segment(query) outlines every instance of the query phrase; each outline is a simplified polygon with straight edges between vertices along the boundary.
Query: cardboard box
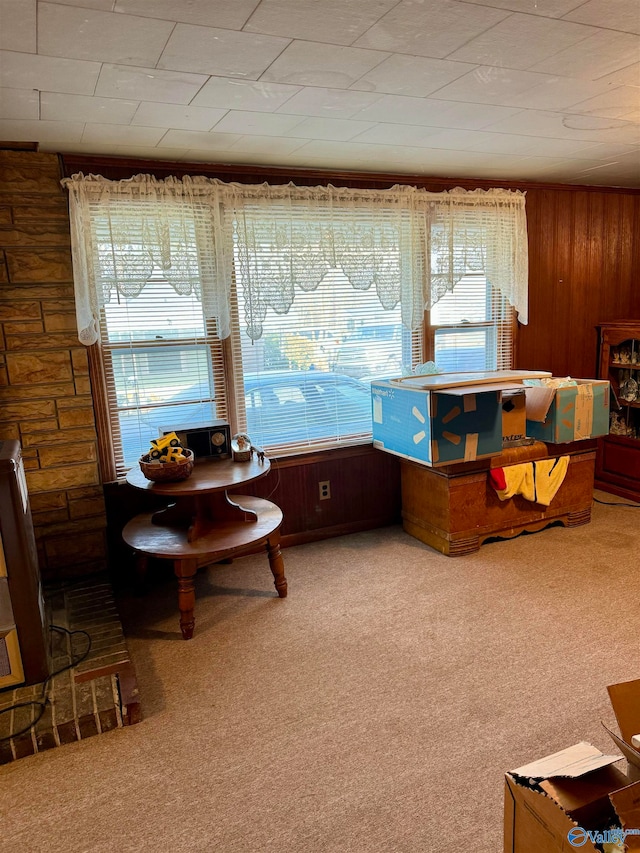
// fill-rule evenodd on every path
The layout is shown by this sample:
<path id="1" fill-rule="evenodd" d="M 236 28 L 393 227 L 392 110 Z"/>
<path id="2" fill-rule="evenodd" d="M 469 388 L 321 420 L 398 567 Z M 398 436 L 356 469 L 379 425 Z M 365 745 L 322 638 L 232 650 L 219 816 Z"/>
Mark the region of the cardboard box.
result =
<path id="1" fill-rule="evenodd" d="M 522 441 L 526 436 L 526 397 L 524 388 L 513 390 L 503 390 L 502 395 L 502 429 L 503 445 L 509 445 L 510 443 Z"/>
<path id="2" fill-rule="evenodd" d="M 609 430 L 609 382 L 605 380 L 590 380 L 576 379 L 577 385 L 556 389 L 539 386 L 526 386 L 527 435 L 538 440 L 553 443 L 564 443 L 592 438 L 608 434 Z"/>
<path id="3" fill-rule="evenodd" d="M 550 375 L 545 372 L 511 371 L 497 371 L 462 374 L 442 374 L 403 377 L 371 382 L 373 418 L 373 446 L 396 455 L 434 467 L 459 462 L 465 462 L 502 453 L 502 393 L 506 390 L 522 390 L 522 378 L 537 378 Z"/>
<path id="4" fill-rule="evenodd" d="M 594 853 L 606 850 L 640 850 L 640 832 L 637 821 L 637 805 L 640 801 L 640 783 L 630 785 L 626 774 L 612 765 L 621 757 L 605 755 L 590 744 L 583 742 L 507 773 L 505 779 L 504 853 L 567 853 L 574 849 Z"/>
<path id="5" fill-rule="evenodd" d="M 640 733 L 640 679 L 611 685 L 607 689 L 618 724 L 621 736 L 619 736 L 604 726 L 627 760 L 627 774 L 632 781 L 640 781 L 640 750 L 632 745 L 632 738 Z"/>

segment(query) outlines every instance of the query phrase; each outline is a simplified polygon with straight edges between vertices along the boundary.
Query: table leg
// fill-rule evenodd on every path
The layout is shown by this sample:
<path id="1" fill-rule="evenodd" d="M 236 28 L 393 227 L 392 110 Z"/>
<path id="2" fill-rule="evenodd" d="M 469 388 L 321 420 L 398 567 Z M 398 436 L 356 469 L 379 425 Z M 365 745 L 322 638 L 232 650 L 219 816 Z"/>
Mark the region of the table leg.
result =
<path id="1" fill-rule="evenodd" d="M 274 577 L 274 584 L 279 596 L 283 598 L 287 596 L 287 581 L 284 572 L 284 564 L 279 542 L 279 533 L 277 532 L 267 539 L 266 545 L 270 568 Z"/>
<path id="2" fill-rule="evenodd" d="M 180 627 L 184 640 L 192 639 L 195 623 L 194 613 L 195 601 L 195 591 L 194 578 L 197 571 L 197 560 L 193 559 L 174 560 L 174 571 L 178 580 L 178 601 L 180 613 Z"/>

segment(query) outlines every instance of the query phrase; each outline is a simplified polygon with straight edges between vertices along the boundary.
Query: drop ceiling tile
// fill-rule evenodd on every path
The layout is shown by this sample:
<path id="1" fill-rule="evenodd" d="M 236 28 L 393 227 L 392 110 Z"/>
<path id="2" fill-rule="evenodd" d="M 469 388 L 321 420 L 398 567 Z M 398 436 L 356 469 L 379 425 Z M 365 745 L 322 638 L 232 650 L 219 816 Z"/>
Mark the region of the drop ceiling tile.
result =
<path id="1" fill-rule="evenodd" d="M 473 129 L 480 129 L 520 112 L 518 108 L 478 104 L 463 103 L 432 99 L 411 98 L 402 96 L 387 95 L 381 98 L 374 104 L 360 111 L 354 118 L 374 121 L 432 126 L 444 128 Z"/>
<path id="2" fill-rule="evenodd" d="M 336 88 L 346 88 L 375 66 L 388 57 L 388 54 L 377 51 L 311 42 L 293 41 L 262 76 L 262 80 L 313 86 Z"/>
<path id="3" fill-rule="evenodd" d="M 607 117 L 622 118 L 629 115 L 633 115 L 640 111 L 640 89 L 628 86 L 622 86 L 604 95 L 597 96 L 572 105 L 571 112 L 576 113 Z"/>
<path id="4" fill-rule="evenodd" d="M 143 102 L 139 106 L 131 122 L 131 125 L 153 127 L 158 127 L 198 131 L 210 131 L 225 113 L 225 110 L 180 105 Z"/>
<path id="5" fill-rule="evenodd" d="M 233 133 L 268 136 L 284 136 L 304 119 L 300 116 L 269 113 L 259 113 L 247 111 L 229 111 L 216 125 L 215 132 Z"/>
<path id="6" fill-rule="evenodd" d="M 204 150 L 218 151 L 230 149 L 240 138 L 240 134 L 232 134 L 211 132 L 209 133 L 173 129 L 166 132 L 158 144 L 159 148 L 169 147 Z"/>
<path id="7" fill-rule="evenodd" d="M 558 53 L 545 61 L 532 66 L 529 70 L 536 70 L 548 73 L 594 80 L 625 68 L 637 62 L 640 51 L 640 38 L 636 35 L 600 30 L 579 43 Z"/>
<path id="8" fill-rule="evenodd" d="M 115 0 L 58 0 L 58 3 L 62 5 L 76 6 L 107 11 L 114 11 Z"/>
<path id="9" fill-rule="evenodd" d="M 92 123 L 86 125 L 81 141 L 85 143 L 97 143 L 102 146 L 123 145 L 131 145 L 152 146 L 156 145 L 165 133 L 164 129 L 158 128 Z"/>
<path id="10" fill-rule="evenodd" d="M 533 3 L 532 0 L 491 0 L 491 6 L 510 11 L 553 18 L 561 18 L 583 0 L 535 0 Z M 475 4 L 476 0 L 461 0 L 461 2 L 470 2 Z"/>
<path id="11" fill-rule="evenodd" d="M 598 82 L 607 83 L 614 85 L 627 85 L 640 87 L 640 62 L 636 62 L 619 70 L 605 76 L 599 78 Z"/>
<path id="12" fill-rule="evenodd" d="M 43 2 L 38 5 L 38 49 L 41 54 L 91 60 L 97 60 L 139 66 L 154 67 L 174 26 L 169 22 Z"/>
<path id="13" fill-rule="evenodd" d="M 473 70 L 474 66 L 467 63 L 452 62 L 445 60 L 395 54 L 385 60 L 354 83 L 350 89 L 366 91 L 420 97 L 431 94 L 440 88 Z"/>
<path id="14" fill-rule="evenodd" d="M 380 19 L 386 12 L 394 6 L 397 0 L 309 0 L 263 0 L 245 26 L 244 31 L 267 33 L 311 41 L 345 45 L 349 45 Z"/>
<path id="15" fill-rule="evenodd" d="M 373 48 L 405 54 L 438 58 L 448 57 L 454 51 L 495 24 L 508 17 L 510 13 L 488 7 L 457 2 L 453 0 L 403 0 L 355 42 L 355 46 Z"/>
<path id="16" fill-rule="evenodd" d="M 535 137 L 485 131 L 461 131 L 449 130 L 430 135 L 427 141 L 428 147 L 469 151 L 497 155 L 510 155 L 524 157 L 537 155 L 550 158 L 573 156 L 580 156 L 579 152 L 586 148 L 592 147 L 591 143 L 562 139 L 542 139 Z"/>
<path id="17" fill-rule="evenodd" d="M 80 141 L 85 125 L 77 122 L 53 121 L 15 120 L 0 120 L 0 137 L 8 141 L 33 141 L 58 145 L 62 151 L 69 142 Z"/>
<path id="18" fill-rule="evenodd" d="M 499 121 L 486 128 L 491 131 L 560 139 L 574 139 L 588 142 L 637 143 L 640 139 L 640 129 L 623 120 L 602 118 L 566 113 L 526 110 L 515 115 Z"/>
<path id="19" fill-rule="evenodd" d="M 174 161 L 180 161 L 186 159 L 184 150 L 164 148 L 160 149 L 155 146 L 121 145 L 113 146 L 113 156 L 128 157 L 142 159 Z"/>
<path id="20" fill-rule="evenodd" d="M 100 63 L 71 59 L 58 58 L 6 51 L 0 53 L 0 63 L 2 71 L 2 81 L 5 87 L 42 90 L 75 94 L 93 94 L 101 67 Z"/>
<path id="21" fill-rule="evenodd" d="M 521 69 L 537 70 L 549 72 L 549 68 L 544 65 L 544 61 L 555 54 L 585 39 L 597 31 L 585 25 L 516 13 L 470 41 L 462 47 L 449 55 L 449 59 L 472 62 L 479 64 Z M 538 63 L 534 69 L 530 67 Z"/>
<path id="22" fill-rule="evenodd" d="M 566 13 L 563 17 L 567 20 L 579 22 L 602 28 L 640 34 L 640 10 L 637 0 L 599 0 L 588 0 L 588 2 L 580 5 L 575 9 Z"/>
<path id="23" fill-rule="evenodd" d="M 305 87 L 278 109 L 278 113 L 287 113 L 303 115 L 338 118 L 350 118 L 365 108 L 379 100 L 381 95 L 361 92 L 324 88 Z"/>
<path id="24" fill-rule="evenodd" d="M 287 155 L 300 148 L 306 143 L 306 139 L 297 139 L 286 137 L 260 136 L 257 135 L 253 136 L 243 136 L 233 147 L 234 152 L 241 152 L 249 154 L 272 155 Z"/>
<path id="25" fill-rule="evenodd" d="M 374 127 L 376 123 L 350 120 L 346 119 L 310 118 L 304 120 L 290 131 L 290 136 L 312 139 L 322 139 L 338 141 L 347 141 L 361 133 Z"/>
<path id="26" fill-rule="evenodd" d="M 123 13 L 192 24 L 237 30 L 241 29 L 257 5 L 259 0 L 202 0 L 132 0 L 115 0 L 115 11 Z"/>
<path id="27" fill-rule="evenodd" d="M 419 125 L 411 125 L 379 123 L 372 128 L 359 135 L 356 141 L 375 144 L 406 146 L 420 146 L 429 144 L 425 141 L 439 130 L 435 128 L 429 128 Z"/>
<path id="28" fill-rule="evenodd" d="M 0 0 L 0 49 L 4 49 L 24 52 L 35 53 L 37 49 L 36 30 L 36 0 Z"/>
<path id="29" fill-rule="evenodd" d="M 182 70 L 205 74 L 257 79 L 290 42 L 286 39 L 265 35 L 252 34 L 216 28 L 177 24 L 157 64 L 159 68 Z"/>
<path id="30" fill-rule="evenodd" d="M 5 119 L 14 119 L 39 120 L 39 93 L 35 91 L 24 89 L 0 88 L 0 118 Z"/>
<path id="31" fill-rule="evenodd" d="M 193 106 L 204 106 L 238 110 L 247 110 L 261 112 L 272 112 L 289 100 L 295 94 L 300 91 L 300 87 L 274 83 L 267 83 L 217 77 L 211 77 L 191 102 Z"/>
<path id="32" fill-rule="evenodd" d="M 41 116 L 43 120 L 55 120 L 59 115 L 64 115 L 66 120 L 73 121 L 122 125 L 129 124 L 138 106 L 138 102 L 125 100 L 91 97 L 83 95 L 43 92 L 41 96 Z"/>
<path id="33" fill-rule="evenodd" d="M 569 106 L 578 100 L 601 94 L 611 89 L 611 85 L 600 81 L 589 81 L 534 72 L 501 68 L 494 66 L 479 66 L 468 74 L 434 93 L 433 98 L 456 101 L 525 107 L 529 109 L 562 109 Z"/>
<path id="34" fill-rule="evenodd" d="M 125 98 L 142 101 L 157 101 L 163 103 L 188 104 L 207 80 L 208 76 L 177 71 L 170 71 L 109 64 L 104 63 L 100 73 L 95 94 L 102 97 Z"/>
<path id="35" fill-rule="evenodd" d="M 477 103 L 502 104 L 507 103 L 506 99 L 517 99 L 518 103 L 526 104 L 526 99 L 521 98 L 522 93 L 537 85 L 544 79 L 542 75 L 520 70 L 485 65 L 477 67 L 455 81 L 439 89 L 433 96 L 439 99 Z"/>

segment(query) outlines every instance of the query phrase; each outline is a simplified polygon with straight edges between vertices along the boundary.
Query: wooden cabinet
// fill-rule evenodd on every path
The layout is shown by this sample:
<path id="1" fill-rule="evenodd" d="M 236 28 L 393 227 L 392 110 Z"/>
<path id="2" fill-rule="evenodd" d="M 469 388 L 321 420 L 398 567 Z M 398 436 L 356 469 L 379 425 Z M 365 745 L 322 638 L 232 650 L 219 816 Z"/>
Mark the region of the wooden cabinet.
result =
<path id="1" fill-rule="evenodd" d="M 599 378 L 609 380 L 611 384 L 611 407 L 609 435 L 599 439 L 596 469 L 596 487 L 628 499 L 640 501 L 640 320 L 605 323 L 599 326 L 600 336 Z"/>

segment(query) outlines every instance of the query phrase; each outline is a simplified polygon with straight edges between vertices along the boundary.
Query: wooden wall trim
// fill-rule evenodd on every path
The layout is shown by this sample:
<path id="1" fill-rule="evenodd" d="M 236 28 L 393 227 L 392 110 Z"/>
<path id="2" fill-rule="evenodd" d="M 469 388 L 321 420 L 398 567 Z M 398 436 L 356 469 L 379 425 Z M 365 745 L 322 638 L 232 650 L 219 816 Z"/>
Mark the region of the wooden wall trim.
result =
<path id="1" fill-rule="evenodd" d="M 640 196 L 640 189 L 511 180 L 495 180 L 448 177 L 427 177 L 421 175 L 387 172 L 336 171 L 300 168 L 216 163 L 194 163 L 71 154 L 61 154 L 63 173 L 68 177 L 78 172 L 98 174 L 113 180 L 125 179 L 139 173 L 152 174 L 159 178 L 186 175 L 200 175 L 245 183 L 258 183 L 271 180 L 281 184 L 296 179 L 297 183 L 305 185 L 331 183 L 356 187 L 384 188 L 397 184 L 407 184 L 437 191 L 459 186 L 468 189 L 496 187 L 525 190 L 532 188 L 572 192 L 576 191 L 626 193 Z"/>

